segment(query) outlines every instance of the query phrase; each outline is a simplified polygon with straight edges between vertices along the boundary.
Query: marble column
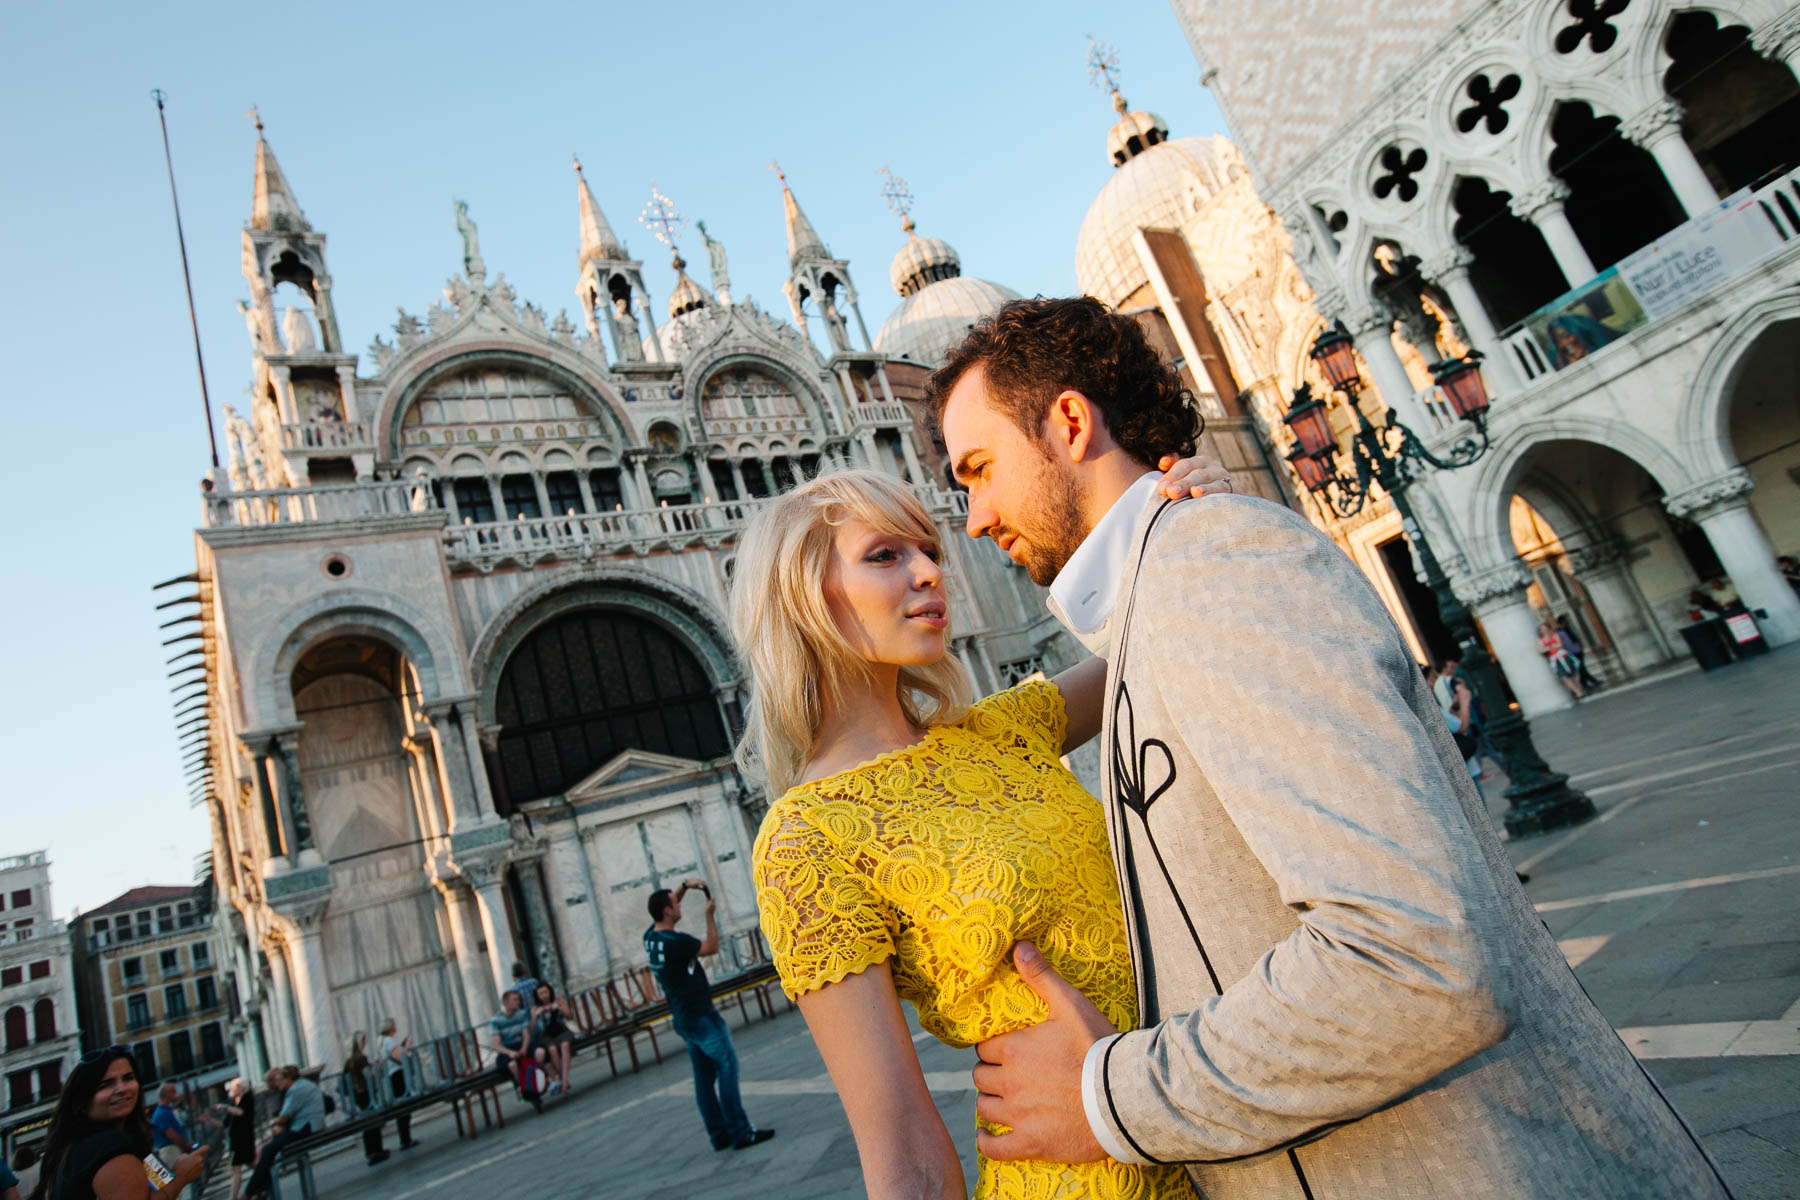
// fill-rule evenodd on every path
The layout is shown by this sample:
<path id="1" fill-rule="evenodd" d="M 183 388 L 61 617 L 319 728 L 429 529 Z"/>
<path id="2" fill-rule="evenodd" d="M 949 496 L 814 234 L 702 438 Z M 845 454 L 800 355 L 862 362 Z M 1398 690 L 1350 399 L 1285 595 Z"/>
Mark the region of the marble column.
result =
<path id="1" fill-rule="evenodd" d="M 1475 256 L 1460 244 L 1420 265 L 1421 273 L 1441 287 L 1450 300 L 1468 343 L 1483 355 L 1482 371 L 1491 394 L 1496 397 L 1517 393 L 1521 385 L 1511 354 L 1501 340 L 1473 283 L 1470 271 Z"/>
<path id="2" fill-rule="evenodd" d="M 1536 616 L 1528 603 L 1527 588 L 1532 576 L 1522 561 L 1515 559 L 1466 583 L 1459 583 L 1455 589 L 1479 623 L 1526 719 L 1569 707 L 1574 699 L 1559 682 L 1539 648 Z"/>
<path id="3" fill-rule="evenodd" d="M 491 736 L 496 747 L 500 726 L 477 728 L 474 702 L 472 697 L 469 702 L 458 705 L 457 711 L 462 738 L 463 754 L 471 775 L 477 807 L 477 820 L 484 824 L 497 819 L 498 807 L 491 787 L 486 758 L 482 750 L 484 738 Z"/>
<path id="4" fill-rule="evenodd" d="M 1349 322 L 1355 345 L 1366 366 L 1381 400 L 1397 419 L 1421 434 L 1436 429 L 1415 399 L 1416 389 L 1392 343 L 1393 318 L 1374 312 L 1365 312 Z"/>
<path id="5" fill-rule="evenodd" d="M 494 984 L 496 998 L 511 985 L 510 967 L 515 957 L 508 924 L 502 882 L 505 865 L 503 860 L 478 860 L 471 862 L 458 861 L 458 868 L 473 890 L 487 952 L 487 964 Z"/>
<path id="6" fill-rule="evenodd" d="M 1570 288 L 1576 288 L 1593 279 L 1597 272 L 1587 252 L 1566 215 L 1563 205 L 1570 193 L 1568 185 L 1558 178 L 1551 178 L 1513 198 L 1510 206 L 1513 213 L 1536 226 L 1559 265 Z"/>
<path id="7" fill-rule="evenodd" d="M 432 703 L 425 706 L 431 724 L 438 760 L 449 795 L 449 829 L 453 833 L 480 822 L 480 809 L 463 733 L 463 729 L 456 703 Z"/>
<path id="8" fill-rule="evenodd" d="M 897 433 L 909 481 L 916 486 L 935 482 L 927 478 L 912 442 L 912 431 L 908 429 L 898 429 Z"/>
<path id="9" fill-rule="evenodd" d="M 720 499 L 716 483 L 711 472 L 710 465 L 703 451 L 697 448 L 689 452 L 694 465 L 694 471 L 700 487 L 703 499 L 707 501 L 717 503 Z"/>
<path id="10" fill-rule="evenodd" d="M 1726 573 L 1747 608 L 1767 612 L 1757 617 L 1763 636 L 1772 647 L 1800 641 L 1800 601 L 1774 564 L 1775 554 L 1749 507 L 1748 496 L 1756 484 L 1747 471 L 1741 468 L 1664 498 L 1664 508 L 1673 516 L 1687 519 L 1701 526 Z"/>
<path id="11" fill-rule="evenodd" d="M 326 1064 L 328 1068 L 340 1061 L 337 1057 L 342 1047 L 337 1035 L 332 1009 L 330 987 L 321 938 L 325 901 L 312 904 L 283 908 L 277 911 L 290 933 L 294 955 L 291 970 L 294 1005 L 300 1024 L 301 1040 L 307 1066 Z"/>
<path id="12" fill-rule="evenodd" d="M 300 1039 L 295 1035 L 292 985 L 286 953 L 286 940 L 278 931 L 270 930 L 262 935 L 260 942 L 270 969 L 270 987 L 261 1006 L 265 1019 L 265 1033 L 271 1043 L 269 1051 L 273 1067 L 296 1062 L 301 1058 Z"/>
<path id="13" fill-rule="evenodd" d="M 484 477 L 490 493 L 490 500 L 494 510 L 494 520 L 503 521 L 508 519 L 504 496 L 498 478 L 492 475 L 488 475 Z"/>
<path id="14" fill-rule="evenodd" d="M 731 473 L 738 501 L 750 498 L 746 488 L 741 459 L 734 457 L 730 463 Z"/>
<path id="15" fill-rule="evenodd" d="M 289 854 L 293 835 L 278 802 L 267 744 L 257 745 L 246 739 L 242 748 L 252 761 L 264 837 L 263 875 L 290 868 Z"/>
<path id="16" fill-rule="evenodd" d="M 1614 539 L 1600 544 L 1567 550 L 1568 560 L 1602 621 L 1625 670 L 1634 676 L 1646 673 L 1677 657 L 1676 649 L 1665 635 L 1632 579 L 1626 560 L 1626 547 Z"/>
<path id="17" fill-rule="evenodd" d="M 309 815 L 306 807 L 298 754 L 300 727 L 296 726 L 276 732 L 276 742 L 279 752 L 277 768 L 272 773 L 277 786 L 279 804 L 290 814 L 294 839 L 291 844 L 299 850 L 296 860 L 300 865 L 320 865 L 324 861 L 314 845 Z"/>
<path id="18" fill-rule="evenodd" d="M 1653 155 L 1688 217 L 1701 215 L 1717 206 L 1719 199 L 1717 191 L 1683 137 L 1681 126 L 1683 106 L 1673 98 L 1665 97 L 1621 123 L 1620 132 L 1626 139 L 1643 147 Z"/>
<path id="19" fill-rule="evenodd" d="M 524 859 L 514 864 L 519 880 L 524 910 L 520 915 L 534 950 L 541 978 L 555 979 L 559 991 L 566 990 L 567 971 L 559 952 L 556 932 L 553 927 L 553 915 L 546 906 L 541 866 L 536 859 Z"/>
<path id="20" fill-rule="evenodd" d="M 537 498 L 540 514 L 546 517 L 565 515 L 555 512 L 551 506 L 543 473 L 539 471 L 533 471 L 530 476 L 534 486 L 534 491 Z"/>
<path id="21" fill-rule="evenodd" d="M 472 1025 L 479 1025 L 498 1008 L 498 995 L 490 990 L 491 970 L 486 957 L 478 947 L 463 900 L 463 885 L 455 878 L 437 877 L 432 881 L 442 900 L 450 933 L 464 1005 Z"/>
<path id="22" fill-rule="evenodd" d="M 428 730 L 409 733 L 402 742 L 410 757 L 416 792 L 421 835 L 433 843 L 441 840 L 447 831 L 449 816 L 442 800 L 441 779 L 435 742 Z"/>
<path id="23" fill-rule="evenodd" d="M 570 976 L 565 981 L 565 991 L 580 984 L 591 985 L 611 976 L 612 966 L 601 898 L 603 893 L 594 872 L 587 841 L 571 809 L 571 820 L 565 825 L 557 825 L 548 845 L 544 864 L 555 909 L 561 897 L 565 948 L 571 961 L 565 964 Z"/>
<path id="24" fill-rule="evenodd" d="M 574 471 L 585 514 L 597 512 L 596 502 L 592 491 L 589 470 L 584 467 L 579 467 Z"/>

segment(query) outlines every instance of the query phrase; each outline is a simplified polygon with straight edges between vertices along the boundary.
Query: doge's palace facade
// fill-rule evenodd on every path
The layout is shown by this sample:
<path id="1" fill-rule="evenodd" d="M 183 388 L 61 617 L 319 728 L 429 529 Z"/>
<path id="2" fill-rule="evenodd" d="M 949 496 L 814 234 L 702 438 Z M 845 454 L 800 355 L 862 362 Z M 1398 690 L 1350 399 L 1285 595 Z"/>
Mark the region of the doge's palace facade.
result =
<path id="1" fill-rule="evenodd" d="M 1800 553 L 1800 9 L 1786 0 L 1726 0 L 1701 6 L 1670 0 L 1298 0 L 1273 6 L 1233 0 L 1172 0 L 1261 196 L 1282 220 L 1320 316 L 1349 326 L 1370 380 L 1391 409 L 1441 453 L 1462 434 L 1426 401 L 1415 358 L 1430 360 L 1437 327 L 1486 355 L 1491 449 L 1473 469 L 1430 473 L 1414 491 L 1420 517 L 1459 594 L 1473 606 L 1527 714 L 1569 704 L 1536 649 L 1535 623 L 1547 613 L 1571 619 L 1606 679 L 1633 678 L 1680 659 L 1695 586 L 1728 577 L 1775 645 L 1800 639 L 1800 603 L 1775 568 L 1775 555 Z"/>
<path id="2" fill-rule="evenodd" d="M 763 797 L 733 769 L 729 748 L 747 696 L 723 617 L 739 529 L 770 495 L 831 464 L 866 464 L 912 480 L 941 524 L 959 593 L 954 646 L 983 690 L 1074 658 L 1029 580 L 990 545 L 963 538 L 961 495 L 934 487 L 910 406 L 920 378 L 870 348 L 847 261 L 833 257 L 783 180 L 792 324 L 732 296 L 724 247 L 707 237 L 710 288 L 695 282 L 677 253 L 673 293 L 658 304 L 576 165 L 577 319 L 548 318 L 483 263 L 476 225 L 458 205 L 463 267 L 424 315 L 406 314 L 360 358 L 343 347 L 323 235 L 309 224 L 259 126 L 252 212 L 242 237 L 253 382 L 248 412 L 227 411 L 228 467 L 209 476 L 196 543 L 198 605 L 207 684 L 204 727 L 218 882 L 227 904 L 243 1018 L 234 1026 L 242 1062 L 333 1062 L 348 1035 L 394 1017 L 419 1039 L 470 1027 L 491 1015 L 516 959 L 567 990 L 606 982 L 640 965 L 647 893 L 692 874 L 706 876 L 719 903 L 726 970 L 756 957 L 756 910 L 747 859 Z M 809 315 L 824 327 L 823 348 L 804 332 Z"/>

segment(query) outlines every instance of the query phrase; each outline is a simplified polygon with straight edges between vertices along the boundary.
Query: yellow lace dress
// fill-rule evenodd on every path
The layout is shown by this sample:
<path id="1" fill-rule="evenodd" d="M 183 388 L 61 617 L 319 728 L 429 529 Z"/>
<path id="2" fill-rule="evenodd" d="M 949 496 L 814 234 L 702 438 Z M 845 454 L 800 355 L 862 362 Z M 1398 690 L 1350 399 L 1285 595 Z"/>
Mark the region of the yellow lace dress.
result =
<path id="1" fill-rule="evenodd" d="M 1059 763 L 1066 719 L 1057 687 L 1034 680 L 977 703 L 961 723 L 933 728 L 919 744 L 883 755 L 849 771 L 791 789 L 770 808 L 755 844 L 754 868 L 763 928 L 787 995 L 796 998 L 887 960 L 900 996 L 914 1005 L 924 1030 L 959 1048 L 1043 1020 L 1047 1010 L 1009 963 L 1014 941 L 1031 939 L 1060 973 L 1083 992 L 1121 1029 L 1135 1028 L 1137 1001 L 1113 865 L 1100 806 Z M 1180 1167 L 1129 1167 L 1109 1160 L 1093 1164 L 997 1163 L 981 1157 L 974 1198 L 1143 1200 L 1194 1195 Z"/>

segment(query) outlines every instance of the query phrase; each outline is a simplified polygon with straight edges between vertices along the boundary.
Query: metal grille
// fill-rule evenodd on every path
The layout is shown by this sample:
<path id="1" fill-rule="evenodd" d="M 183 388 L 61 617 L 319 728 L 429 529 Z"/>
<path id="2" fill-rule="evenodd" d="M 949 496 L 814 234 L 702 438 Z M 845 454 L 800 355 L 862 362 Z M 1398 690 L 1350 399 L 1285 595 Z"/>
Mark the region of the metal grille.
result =
<path id="1" fill-rule="evenodd" d="M 670 632 L 644 619 L 613 611 L 587 611 L 560 618 L 531 633 L 507 662 L 497 692 L 497 715 L 502 728 L 498 753 L 509 796 L 514 804 L 563 792 L 626 749 L 637 749 L 701 761 L 727 753 L 728 740 L 713 687 L 696 657 Z"/>

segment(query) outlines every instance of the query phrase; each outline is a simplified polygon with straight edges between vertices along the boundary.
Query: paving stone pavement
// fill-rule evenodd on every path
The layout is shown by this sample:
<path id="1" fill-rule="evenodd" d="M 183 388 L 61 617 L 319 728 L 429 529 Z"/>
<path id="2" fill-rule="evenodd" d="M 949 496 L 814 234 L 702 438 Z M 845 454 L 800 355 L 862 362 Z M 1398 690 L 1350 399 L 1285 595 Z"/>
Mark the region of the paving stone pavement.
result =
<path id="1" fill-rule="evenodd" d="M 1691 672 L 1607 694 L 1533 723 L 1539 750 L 1594 797 L 1601 817 L 1578 829 L 1509 844 L 1514 860 L 1531 874 L 1528 890 L 1592 996 L 1703 1140 L 1741 1200 L 1800 1196 L 1800 687 L 1800 646 L 1706 674 Z M 524 1191 L 538 1200 L 596 1196 L 612 1198 L 838 1197 L 862 1195 L 853 1138 L 800 1017 L 791 1012 L 735 1030 L 751 1119 L 779 1131 L 775 1140 L 742 1152 L 711 1152 L 693 1104 L 689 1068 L 677 1042 L 666 1063 L 613 1081 L 592 1055 L 575 1062 L 576 1095 L 553 1101 L 541 1117 L 507 1097 L 506 1127 L 462 1143 L 443 1114 L 414 1125 L 425 1146 L 370 1169 L 353 1146 L 318 1164 L 321 1196 L 397 1200 L 475 1200 Z M 967 1074 L 974 1055 L 916 1038 L 926 1076 L 973 1181 L 973 1096 Z M 1504 779 L 1484 784 L 1491 811 L 1502 813 Z"/>

